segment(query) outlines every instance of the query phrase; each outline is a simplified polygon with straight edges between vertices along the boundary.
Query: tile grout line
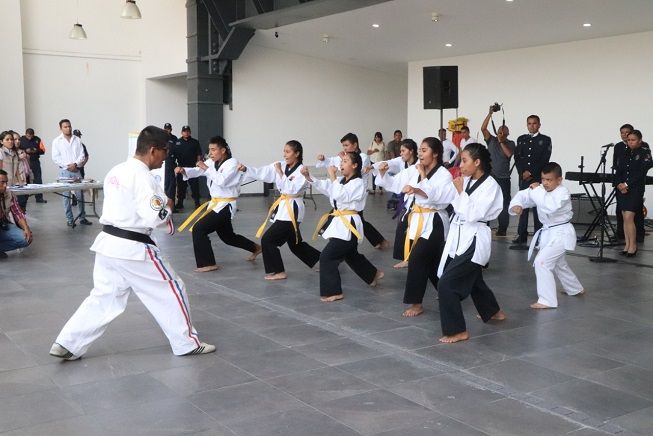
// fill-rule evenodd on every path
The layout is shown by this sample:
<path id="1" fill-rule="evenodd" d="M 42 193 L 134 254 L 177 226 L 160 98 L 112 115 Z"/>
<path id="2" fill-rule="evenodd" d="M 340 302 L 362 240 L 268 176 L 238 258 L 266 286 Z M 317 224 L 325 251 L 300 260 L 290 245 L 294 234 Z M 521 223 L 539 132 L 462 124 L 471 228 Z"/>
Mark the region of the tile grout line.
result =
<path id="1" fill-rule="evenodd" d="M 207 282 L 211 286 L 220 290 L 223 294 L 277 312 L 331 332 L 377 351 L 402 359 L 418 367 L 441 370 L 445 373 L 457 371 L 464 375 L 463 379 L 469 385 L 493 392 L 544 412 L 550 413 L 575 424 L 585 427 L 614 434 L 624 434 L 625 430 L 617 425 L 606 423 L 590 417 L 584 413 L 556 405 L 527 393 L 521 393 L 515 390 L 500 385 L 492 381 L 476 375 L 461 367 L 422 356 L 418 355 L 411 350 L 406 350 L 392 344 L 381 342 L 342 328 L 333 323 L 302 314 L 294 310 L 257 297 L 253 297 L 237 290 L 212 282 Z M 184 275 L 194 279 L 190 273 L 180 272 Z"/>

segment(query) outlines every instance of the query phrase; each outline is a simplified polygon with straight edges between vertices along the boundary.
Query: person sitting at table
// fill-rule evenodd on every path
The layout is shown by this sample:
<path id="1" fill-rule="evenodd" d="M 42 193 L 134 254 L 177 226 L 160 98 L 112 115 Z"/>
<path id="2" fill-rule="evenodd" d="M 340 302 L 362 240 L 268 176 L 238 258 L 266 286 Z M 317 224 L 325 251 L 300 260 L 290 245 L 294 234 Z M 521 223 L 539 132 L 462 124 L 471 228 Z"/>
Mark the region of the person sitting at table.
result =
<path id="1" fill-rule="evenodd" d="M 32 233 L 19 205 L 16 198 L 8 189 L 8 175 L 6 171 L 0 169 L 0 259 L 4 259 L 8 257 L 5 251 L 10 251 L 26 247 L 32 242 Z"/>

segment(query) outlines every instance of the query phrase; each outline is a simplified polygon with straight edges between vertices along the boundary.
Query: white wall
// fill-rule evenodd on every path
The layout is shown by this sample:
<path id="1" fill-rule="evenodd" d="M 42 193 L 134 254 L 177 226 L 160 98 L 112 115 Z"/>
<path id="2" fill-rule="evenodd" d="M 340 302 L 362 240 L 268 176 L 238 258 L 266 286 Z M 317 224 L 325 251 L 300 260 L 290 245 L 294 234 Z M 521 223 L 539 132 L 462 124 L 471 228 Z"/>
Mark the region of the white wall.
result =
<path id="1" fill-rule="evenodd" d="M 251 42 L 243 54 L 233 65 L 233 110 L 225 110 L 225 136 L 239 159 L 248 165 L 263 165 L 281 158 L 281 150 L 286 141 L 293 139 L 299 140 L 304 146 L 305 163 L 313 165 L 317 154 L 335 155 L 341 148 L 339 140 L 346 133 L 351 131 L 359 136 L 361 148 L 367 148 L 376 130 L 383 132 L 385 140 L 392 139 L 392 132 L 396 129 L 406 129 L 406 80 L 404 76 L 397 76 L 261 47 Z M 247 187 L 247 192 L 260 192 L 261 186 L 253 183 Z"/>
<path id="2" fill-rule="evenodd" d="M 651 116 L 653 56 L 653 32 L 636 34 L 501 52 L 415 62 L 409 63 L 408 92 L 408 133 L 415 137 L 434 135 L 439 124 L 439 112 L 422 110 L 423 92 L 422 67 L 434 65 L 459 65 L 459 115 L 469 117 L 472 136 L 482 137 L 479 130 L 489 105 L 495 101 L 505 104 L 506 118 L 513 140 L 526 131 L 526 117 L 532 113 L 540 115 L 542 123 L 541 131 L 552 137 L 553 145 L 552 159 L 562 165 L 564 171 L 577 171 L 581 154 L 585 156 L 586 171 L 594 171 L 600 157 L 600 146 L 620 140 L 618 130 L 621 125 L 627 122 L 642 130 L 645 140 L 653 144 L 653 120 Z M 565 182 L 574 192 L 582 192 L 576 182 Z M 455 110 L 446 110 L 445 122 L 455 116 Z M 653 190 L 649 188 L 648 207 L 653 206 Z M 495 122 L 500 121 L 500 116 L 495 115 Z"/>
<path id="3" fill-rule="evenodd" d="M 171 123 L 173 128 L 173 134 L 180 137 L 180 130 L 183 125 L 187 123 L 187 90 L 186 75 L 161 79 L 150 79 L 146 80 L 146 124 L 151 124 L 161 127 L 167 122 Z"/>
<path id="4" fill-rule="evenodd" d="M 0 72 L 0 96 L 2 96 L 2 104 L 0 104 L 0 130 L 14 129 L 20 132 L 24 128 L 25 118 L 24 112 L 25 106 L 23 75 L 22 37 L 20 27 L 21 19 L 20 0 L 1 0 L 0 5 L 0 17 L 2 17 L 3 27 L 0 46 L 0 59 L 2 59 L 3 67 Z"/>
<path id="5" fill-rule="evenodd" d="M 185 84 L 182 92 L 183 100 L 179 101 L 180 79 L 167 79 L 146 87 L 146 78 L 183 74 L 186 70 L 186 17 L 185 2 L 181 0 L 139 0 L 138 4 L 143 14 L 143 20 L 126 20 L 119 18 L 123 2 L 79 2 L 79 9 L 76 1 L 46 2 L 39 0 L 24 0 L 20 2 L 22 14 L 22 48 L 19 52 L 24 60 L 24 70 L 19 77 L 24 80 L 25 109 L 19 111 L 25 119 L 13 128 L 23 129 L 31 126 L 48 145 L 58 133 L 58 120 L 70 117 L 74 128 L 80 128 L 91 155 L 87 168 L 87 176 L 101 180 L 111 167 L 125 158 L 129 132 L 139 132 L 147 123 L 163 124 L 160 118 L 177 124 L 178 129 L 186 120 Z M 77 17 L 87 32 L 89 39 L 81 41 L 68 39 L 68 34 Z M 48 152 L 42 160 L 45 181 L 53 181 L 57 172 Z M 3 6 L 6 1 L 18 4 L 18 0 L 3 0 Z"/>

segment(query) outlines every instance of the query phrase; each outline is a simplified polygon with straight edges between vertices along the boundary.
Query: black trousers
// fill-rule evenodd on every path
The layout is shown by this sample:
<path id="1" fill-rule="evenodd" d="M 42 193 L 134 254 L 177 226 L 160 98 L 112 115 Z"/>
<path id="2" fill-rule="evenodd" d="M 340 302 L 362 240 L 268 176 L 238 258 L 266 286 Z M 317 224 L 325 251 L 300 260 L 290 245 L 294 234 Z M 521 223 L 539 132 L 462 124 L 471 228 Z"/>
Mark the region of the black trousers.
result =
<path id="1" fill-rule="evenodd" d="M 395 236 L 393 250 L 393 258 L 397 260 L 404 260 L 404 248 L 405 238 L 407 227 L 407 217 L 403 218 L 399 215 L 395 232 Z"/>
<path id="2" fill-rule="evenodd" d="M 320 296 L 325 297 L 342 294 L 341 279 L 338 268 L 339 264 L 344 260 L 357 275 L 364 281 L 369 284 L 374 280 L 377 270 L 363 255 L 358 252 L 357 247 L 358 243 L 356 238 L 352 236 L 350 242 L 335 238 L 331 238 L 320 255 Z"/>
<path id="3" fill-rule="evenodd" d="M 528 224 L 529 212 L 532 209 L 523 209 L 523 211 L 519 218 L 518 229 L 518 236 L 525 240 L 528 235 Z M 534 231 L 538 230 L 543 226 L 539 219 L 536 208 L 532 208 L 534 225 Z M 526 189 L 530 186 L 531 182 L 520 180 L 519 186 L 520 190 Z"/>
<path id="4" fill-rule="evenodd" d="M 444 228 L 440 215 L 435 212 L 433 220 L 433 229 L 428 239 L 419 238 L 415 246 L 410 255 L 408 262 L 408 269 L 403 302 L 406 304 L 422 304 L 426 289 L 428 279 L 437 290 L 438 284 L 437 270 L 441 257 L 444 246 Z"/>
<path id="5" fill-rule="evenodd" d="M 175 202 L 176 196 L 177 177 L 174 172 L 175 163 L 173 159 L 166 159 L 166 162 L 164 176 L 164 191 L 167 197 Z"/>
<path id="6" fill-rule="evenodd" d="M 298 244 L 296 241 L 296 237 L 292 222 L 288 221 L 275 221 L 266 231 L 263 235 L 261 240 L 263 260 L 266 274 L 285 272 L 285 270 L 279 247 L 286 243 L 292 253 L 311 269 L 320 260 L 320 251 L 314 248 L 302 240 L 300 229 L 298 227 Z"/>
<path id="7" fill-rule="evenodd" d="M 210 212 L 194 225 L 192 233 L 193 245 L 197 268 L 215 265 L 216 261 L 208 235 L 215 231 L 218 236 L 225 244 L 243 249 L 252 253 L 256 251 L 256 244 L 243 236 L 235 234 L 232 226 L 231 215 L 231 207 L 230 205 L 217 212 Z"/>
<path id="8" fill-rule="evenodd" d="M 38 184 L 42 184 L 42 171 L 41 167 L 40 160 L 30 161 L 31 168 L 33 175 L 33 179 L 32 183 Z M 35 194 L 36 201 L 43 201 L 43 194 Z"/>
<path id="9" fill-rule="evenodd" d="M 363 215 L 363 211 L 359 211 L 359 215 L 362 221 L 364 233 L 365 238 L 369 241 L 371 245 L 375 247 L 383 242 L 385 239 L 379 231 L 370 223 L 365 220 Z"/>
<path id="10" fill-rule="evenodd" d="M 472 262 L 475 246 L 475 239 L 471 246 L 463 255 L 449 258 L 439 282 L 439 305 L 442 331 L 444 335 L 449 336 L 467 331 L 461 301 L 471 295 L 474 304 L 483 321 L 486 322 L 501 309 L 493 293 L 483 280 L 482 273 L 482 266 Z"/>
<path id="11" fill-rule="evenodd" d="M 511 182 L 510 178 L 495 178 L 501 189 L 503 197 L 503 209 L 498 218 L 498 232 L 506 232 L 509 224 L 509 206 L 511 199 L 510 186 L 511 188 Z"/>
<path id="12" fill-rule="evenodd" d="M 184 198 L 185 200 L 187 190 L 187 186 L 190 185 L 192 197 L 196 205 L 199 205 L 200 201 L 199 180 L 195 178 L 184 181 L 182 175 L 178 173 L 176 182 L 177 186 L 177 206 L 183 206 Z"/>

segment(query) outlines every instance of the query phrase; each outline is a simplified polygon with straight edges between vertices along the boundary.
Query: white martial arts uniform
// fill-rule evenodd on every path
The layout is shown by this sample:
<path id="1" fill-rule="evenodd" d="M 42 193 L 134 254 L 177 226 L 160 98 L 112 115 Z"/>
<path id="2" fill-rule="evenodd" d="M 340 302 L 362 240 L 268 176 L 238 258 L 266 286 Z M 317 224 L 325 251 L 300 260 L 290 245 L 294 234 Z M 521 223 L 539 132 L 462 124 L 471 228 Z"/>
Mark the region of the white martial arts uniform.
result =
<path id="1" fill-rule="evenodd" d="M 206 171 L 198 167 L 190 168 L 184 168 L 183 180 L 186 180 L 202 176 L 206 176 L 207 185 L 212 199 L 206 206 L 208 210 L 218 213 L 224 208 L 230 205 L 231 218 L 235 216 L 237 209 L 237 204 L 236 200 L 240 194 L 240 186 L 243 175 L 238 169 L 239 163 L 234 157 L 226 159 L 219 167 L 217 171 L 215 168 L 215 163 L 212 159 L 208 159 L 204 162 L 208 167 Z"/>
<path id="2" fill-rule="evenodd" d="M 94 271 L 94 288 L 63 328 L 55 341 L 77 356 L 85 354 L 91 343 L 102 335 L 110 322 L 125 310 L 130 292 L 134 292 L 154 317 L 170 342 L 174 355 L 184 355 L 200 346 L 200 341 L 191 321 L 189 306 L 184 284 L 168 263 L 162 259 L 159 248 L 154 245 L 114 236 L 103 231 L 96 238 L 91 250 L 96 252 Z M 146 165 L 138 159 L 132 158 L 110 170 L 104 181 L 103 213 L 99 223 L 150 236 L 153 229 L 160 226 L 167 227 L 170 233 L 174 231 L 171 220 L 171 211 L 166 206 L 166 196 Z"/>
<path id="3" fill-rule="evenodd" d="M 334 209 L 341 210 L 362 211 L 364 208 L 366 193 L 364 182 L 361 178 L 350 179 L 345 185 L 341 183 L 342 177 L 338 177 L 335 181 L 327 180 L 315 180 L 311 183 L 319 192 L 329 197 L 330 203 Z M 352 233 L 344 223 L 343 219 L 350 221 L 353 220 L 353 225 L 361 237 L 358 241 L 359 245 L 364 237 L 363 222 L 358 214 L 341 217 L 333 217 L 329 225 L 324 231 L 322 235 L 323 239 L 337 238 L 348 242 L 353 237 Z"/>
<path id="4" fill-rule="evenodd" d="M 277 211 L 270 219 L 271 222 L 280 221 L 293 221 L 287 210 L 294 211 L 295 206 L 297 209 L 297 215 L 295 219 L 298 224 L 303 221 L 305 213 L 305 205 L 303 199 L 303 195 L 309 184 L 301 173 L 302 163 L 293 169 L 291 174 L 286 175 L 288 167 L 285 162 L 281 162 L 281 170 L 284 175 L 280 176 L 276 170 L 275 163 L 259 168 L 247 167 L 246 176 L 255 179 L 260 180 L 266 183 L 275 183 L 277 189 L 283 198 L 278 205 Z"/>
<path id="5" fill-rule="evenodd" d="M 549 193 L 541 185 L 534 189 L 528 188 L 518 192 L 510 203 L 509 214 L 515 215 L 512 209 L 516 206 L 527 208 L 537 207 L 538 216 L 544 227 L 536 232 L 531 241 L 528 257 L 529 261 L 535 248 L 540 248 L 534 262 L 537 283 L 538 303 L 551 307 L 558 307 L 554 274 L 558 277 L 565 292 L 570 295 L 576 295 L 584 289 L 576 276 L 570 268 L 565 257 L 566 250 L 574 250 L 576 245 L 576 232 L 570 221 L 573 216 L 570 193 L 567 188 L 561 185 Z"/>
<path id="6" fill-rule="evenodd" d="M 479 181 L 472 181 L 467 175 L 463 180 L 463 191 L 457 194 L 451 203 L 455 212 L 452 220 L 440 263 L 438 269 L 438 278 L 442 275 L 447 259 L 464 254 L 475 240 L 475 247 L 472 262 L 484 266 L 489 262 L 491 251 L 491 230 L 487 223 L 492 220 L 497 218 L 503 209 L 503 196 L 500 187 L 493 177 L 489 176 L 470 195 L 465 191 Z"/>
<path id="7" fill-rule="evenodd" d="M 402 192 L 403 188 L 408 185 L 422 190 L 427 194 L 427 198 L 420 195 L 405 195 L 404 199 L 407 206 L 406 214 L 411 214 L 408 230 L 409 240 L 415 240 L 419 238 L 429 239 L 433 226 L 433 213 L 439 213 L 443 224 L 445 239 L 449 228 L 449 216 L 446 209 L 453 200 L 457 193 L 452 183 L 452 176 L 446 168 L 440 166 L 431 177 L 419 181 L 420 174 L 416 166 L 412 165 L 393 176 L 387 172 L 381 177 L 377 176 L 377 185 L 383 187 L 387 190 L 398 194 Z M 415 213 L 415 205 L 426 210 L 420 213 Z M 416 232 L 421 228 L 420 235 Z"/>

